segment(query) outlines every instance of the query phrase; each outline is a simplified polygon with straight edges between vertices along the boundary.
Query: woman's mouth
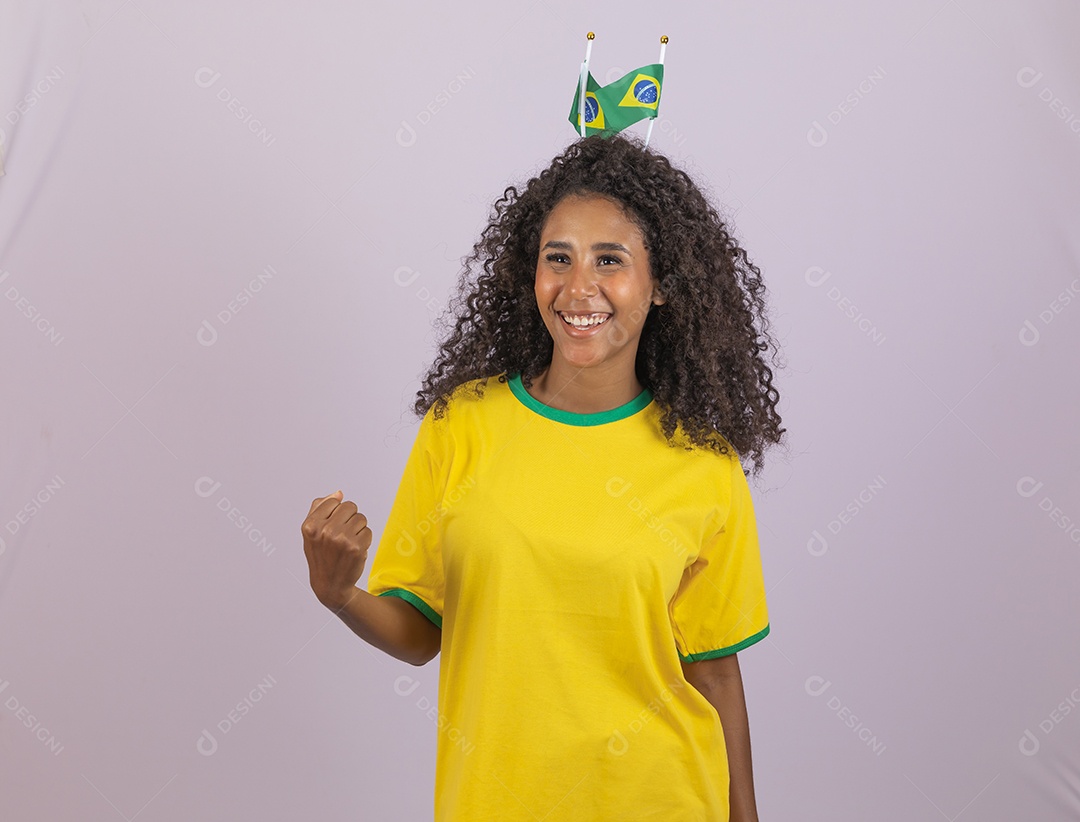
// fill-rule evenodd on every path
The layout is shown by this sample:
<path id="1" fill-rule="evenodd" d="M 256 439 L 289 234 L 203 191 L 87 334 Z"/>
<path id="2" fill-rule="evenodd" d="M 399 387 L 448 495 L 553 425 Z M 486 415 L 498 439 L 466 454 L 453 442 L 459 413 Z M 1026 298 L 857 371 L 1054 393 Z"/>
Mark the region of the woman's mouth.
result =
<path id="1" fill-rule="evenodd" d="M 561 312 L 556 312 L 560 318 L 565 331 L 572 337 L 585 337 L 596 333 L 599 328 L 605 324 L 611 315 L 603 312 L 583 314 L 568 314 Z"/>

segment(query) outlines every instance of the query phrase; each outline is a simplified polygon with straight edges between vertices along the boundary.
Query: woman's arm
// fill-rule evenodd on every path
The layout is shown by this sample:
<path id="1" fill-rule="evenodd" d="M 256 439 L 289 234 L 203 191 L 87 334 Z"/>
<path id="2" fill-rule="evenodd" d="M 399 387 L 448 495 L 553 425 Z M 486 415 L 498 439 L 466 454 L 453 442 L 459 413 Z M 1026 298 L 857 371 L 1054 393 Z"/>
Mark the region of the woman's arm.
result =
<path id="1" fill-rule="evenodd" d="M 440 652 L 441 630 L 410 603 L 396 597 L 376 596 L 356 585 L 364 569 L 373 536 L 366 518 L 352 501 L 344 501 L 340 490 L 328 496 L 315 498 L 301 527 L 304 551 L 308 562 L 311 588 L 320 602 L 335 613 L 351 630 L 370 644 L 401 660 L 417 666 L 424 665 Z"/>
<path id="2" fill-rule="evenodd" d="M 758 822 L 753 782 L 749 725 L 740 670 L 736 653 L 719 658 L 681 664 L 687 681 L 705 696 L 717 711 L 723 728 L 730 774 L 730 822 Z"/>
<path id="3" fill-rule="evenodd" d="M 410 603 L 396 597 L 383 597 L 375 596 L 360 588 L 356 588 L 348 599 L 324 602 L 353 632 L 373 646 L 400 660 L 416 666 L 423 666 L 439 653 L 441 642 L 441 629 L 437 627 Z"/>

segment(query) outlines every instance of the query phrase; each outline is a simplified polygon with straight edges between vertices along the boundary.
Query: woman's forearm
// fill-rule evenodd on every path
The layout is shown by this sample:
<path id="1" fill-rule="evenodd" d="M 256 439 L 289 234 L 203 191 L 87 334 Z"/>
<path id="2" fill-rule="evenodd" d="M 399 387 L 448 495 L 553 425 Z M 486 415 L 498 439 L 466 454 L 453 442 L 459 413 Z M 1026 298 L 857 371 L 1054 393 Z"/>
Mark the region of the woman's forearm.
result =
<path id="1" fill-rule="evenodd" d="M 749 725 L 741 676 L 737 673 L 714 680 L 701 691 L 719 713 L 724 733 L 730 776 L 730 822 L 758 822 L 753 780 Z"/>
<path id="2" fill-rule="evenodd" d="M 417 666 L 424 665 L 438 653 L 441 640 L 441 631 L 410 603 L 396 597 L 377 597 L 357 586 L 349 597 L 340 602 L 324 602 L 353 632 L 373 646 L 401 660 Z"/>

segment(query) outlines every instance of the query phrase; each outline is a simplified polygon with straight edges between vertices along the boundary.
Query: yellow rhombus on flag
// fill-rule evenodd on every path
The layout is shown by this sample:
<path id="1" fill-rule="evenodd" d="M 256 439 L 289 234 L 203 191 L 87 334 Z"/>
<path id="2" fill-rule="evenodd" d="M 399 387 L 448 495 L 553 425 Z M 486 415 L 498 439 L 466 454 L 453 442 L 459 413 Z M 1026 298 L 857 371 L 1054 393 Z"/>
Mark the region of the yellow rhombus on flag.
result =
<path id="1" fill-rule="evenodd" d="M 657 117 L 661 93 L 664 65 L 657 63 L 640 67 L 629 72 L 621 78 L 606 86 L 601 87 L 589 72 L 586 84 L 585 119 L 586 135 L 598 133 L 612 134 L 621 131 L 639 120 Z M 580 133 L 581 126 L 579 111 L 580 85 L 575 90 L 569 120 Z"/>

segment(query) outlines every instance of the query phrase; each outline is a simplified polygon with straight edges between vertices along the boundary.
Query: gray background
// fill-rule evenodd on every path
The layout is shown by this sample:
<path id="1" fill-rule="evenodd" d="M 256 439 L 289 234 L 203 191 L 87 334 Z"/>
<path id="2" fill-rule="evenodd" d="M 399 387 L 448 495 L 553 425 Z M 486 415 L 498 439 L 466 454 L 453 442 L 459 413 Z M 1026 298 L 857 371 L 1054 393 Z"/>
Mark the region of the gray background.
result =
<path id="1" fill-rule="evenodd" d="M 1080 539 L 1076 359 L 1080 337 L 1080 10 L 1069 2 L 760 3 L 686 4 L 535 2 L 474 4 L 47 2 L 6 2 L 0 14 L 0 345 L 0 782 L 3 819 L 429 819 L 434 771 L 438 661 L 417 670 L 371 649 L 314 600 L 298 531 L 312 498 L 343 488 L 380 532 L 417 426 L 407 408 L 433 350 L 435 319 L 496 194 L 546 165 L 575 135 L 566 119 L 588 30 L 597 31 L 591 68 L 602 84 L 657 57 L 659 34 L 670 35 L 663 106 L 651 142 L 706 186 L 765 275 L 787 368 L 777 376 L 791 444 L 753 484 L 773 633 L 741 656 L 751 722 L 757 795 L 763 820 L 995 820 L 1076 818 L 1080 811 L 1080 661 L 1077 656 Z"/>

